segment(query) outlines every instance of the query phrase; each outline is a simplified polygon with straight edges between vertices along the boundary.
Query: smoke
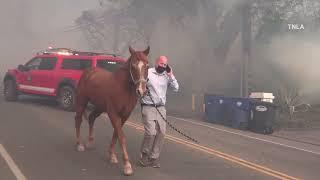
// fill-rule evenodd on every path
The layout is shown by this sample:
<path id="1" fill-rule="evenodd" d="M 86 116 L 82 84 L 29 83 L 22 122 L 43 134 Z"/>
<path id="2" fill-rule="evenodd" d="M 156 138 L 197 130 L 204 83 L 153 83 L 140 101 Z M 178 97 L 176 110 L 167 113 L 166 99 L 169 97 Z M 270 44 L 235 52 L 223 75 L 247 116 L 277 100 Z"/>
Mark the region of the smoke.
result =
<path id="1" fill-rule="evenodd" d="M 211 31 L 218 29 L 217 18 L 222 14 L 216 12 L 218 5 L 226 10 L 232 8 L 237 1 L 233 0 L 226 1 L 219 0 L 215 1 L 206 1 L 185 3 L 186 7 L 182 7 L 178 5 L 172 6 L 171 1 L 166 3 L 158 2 L 153 6 L 147 6 L 143 11 L 145 17 L 151 16 L 156 18 L 150 37 L 151 53 L 151 58 L 152 62 L 158 55 L 167 55 L 177 77 L 182 84 L 181 88 L 186 91 L 209 92 L 207 91 L 224 94 L 237 92 L 238 85 L 234 83 L 240 81 L 237 79 L 239 68 L 233 64 L 238 60 L 240 60 L 241 56 L 234 56 L 231 58 L 227 58 L 226 63 L 220 63 L 221 60 L 215 56 L 213 44 L 217 44 L 227 35 Z M 77 49 L 85 49 L 89 48 L 82 35 L 79 31 L 64 32 L 66 29 L 75 27 L 74 20 L 81 15 L 81 12 L 94 9 L 100 9 L 98 1 L 74 0 L 65 1 L 61 0 L 52 1 L 46 0 L 15 0 L 7 1 L 1 0 L 0 15 L 1 28 L 0 55 L 1 61 L 0 72 L 2 73 L 9 68 L 13 68 L 28 61 L 37 51 L 45 49 L 49 46 L 74 48 Z M 164 8 L 172 12 L 179 11 L 183 11 L 186 15 L 181 26 L 173 23 L 172 17 L 163 10 Z M 137 49 L 144 48 L 146 44 L 137 42 Z M 149 27 L 148 21 L 139 25 L 143 27 Z M 195 9 L 195 11 L 190 12 L 187 8 Z M 162 9 L 157 6 L 162 4 Z"/>
<path id="2" fill-rule="evenodd" d="M 220 94 L 234 96 L 238 96 L 240 91 L 240 79 L 242 55 L 241 36 L 240 32 L 237 32 L 237 28 L 241 28 L 241 22 L 240 15 L 236 8 L 239 7 L 239 1 L 209 1 L 204 8 L 200 3 L 196 4 L 198 8 L 195 15 L 185 19 L 185 26 L 181 27 L 173 24 L 171 19 L 162 14 L 155 24 L 151 37 L 152 59 L 160 55 L 167 55 L 174 68 L 176 76 L 180 80 L 183 92 L 208 93 Z M 304 102 L 315 104 L 320 102 L 320 85 L 317 83 L 320 79 L 320 72 L 317 67 L 320 65 L 320 40 L 311 25 L 312 24 L 305 24 L 309 30 L 283 33 L 279 36 L 274 36 L 268 45 L 264 46 L 260 49 L 253 47 L 254 52 L 252 57 L 253 65 L 260 61 L 260 66 L 252 65 L 253 74 L 257 75 L 254 79 L 263 85 L 253 90 L 259 91 L 270 92 L 277 94 L 278 90 L 285 84 L 290 84 L 294 87 L 297 87 Z M 225 61 L 221 63 L 221 59 L 214 50 L 214 47 L 226 41 L 234 35 L 230 44 Z M 232 12 L 228 21 L 228 13 L 222 16 L 219 13 L 213 14 L 218 8 L 225 12 Z M 220 18 L 225 24 L 226 28 L 219 28 L 219 22 Z M 309 22 L 312 18 L 304 16 L 303 22 Z M 281 25 L 287 28 L 287 23 Z"/>
<path id="3" fill-rule="evenodd" d="M 277 37 L 272 40 L 267 52 L 270 56 L 271 54 L 270 59 L 273 64 L 279 67 L 284 74 L 288 77 L 287 81 L 293 81 L 295 85 L 300 91 L 301 95 L 307 103 L 320 103 L 320 83 L 320 72 L 318 68 L 320 65 L 320 39 L 314 34 L 309 34 L 306 36 L 299 36 L 296 34 L 288 34 L 287 36 Z"/>
<path id="4" fill-rule="evenodd" d="M 58 0 L 53 1 L 47 0 L 11 0 L 9 1 L 1 0 L 0 13 L 0 20 L 1 24 L 0 33 L 1 38 L 0 45 L 0 56 L 1 60 L 0 73 L 4 73 L 5 70 L 9 68 L 13 68 L 31 59 L 35 52 L 45 49 L 49 46 L 77 48 L 86 48 L 84 41 L 79 33 L 74 32 L 70 33 L 63 32 L 65 28 L 74 24 L 74 20 L 81 14 L 81 11 L 94 8 L 99 3 L 83 0 L 68 0 L 70 1 Z"/>
<path id="5" fill-rule="evenodd" d="M 241 14 L 236 7 L 243 1 L 237 0 L 207 0 L 184 2 L 184 6 L 180 6 L 176 1 L 155 1 L 146 5 L 149 1 L 139 0 L 145 5 L 135 13 L 136 19 L 140 19 L 139 26 L 144 28 L 150 37 L 148 43 L 151 47 L 151 55 L 149 59 L 153 62 L 159 55 L 167 55 L 181 86 L 182 92 L 211 93 L 238 96 L 240 91 L 240 72 L 242 56 L 241 37 Z M 104 9 L 99 6 L 98 1 L 75 0 L 66 1 L 62 0 L 51 1 L 47 0 L 15 0 L 7 1 L 1 0 L 0 15 L 1 28 L 0 55 L 1 60 L 0 73 L 19 64 L 24 63 L 32 57 L 34 53 L 49 46 L 64 47 L 79 49 L 89 49 L 88 45 L 80 31 L 65 32 L 66 29 L 75 27 L 74 21 L 79 17 L 83 11 Z M 289 80 L 295 82 L 300 89 L 303 96 L 308 100 L 320 100 L 317 94 L 320 89 L 317 82 L 319 78 L 317 67 L 320 55 L 317 51 L 320 47 L 320 42 L 315 35 L 305 36 L 297 36 L 297 34 L 290 34 L 274 38 L 269 45 L 262 50 L 255 52 L 254 61 L 260 61 L 264 60 L 280 70 Z M 273 69 L 269 71 L 263 66 L 255 66 L 253 71 L 261 73 L 260 81 L 267 80 L 264 87 L 258 90 L 264 91 L 278 89 L 268 89 L 268 86 L 272 86 L 272 81 L 279 78 L 272 76 Z M 144 41 L 139 41 L 132 45 L 137 49 L 143 49 L 148 44 Z M 122 1 L 118 3 L 116 9 L 120 9 L 133 1 Z M 104 5 L 111 7 L 116 1 L 105 2 Z"/>
<path id="6" fill-rule="evenodd" d="M 232 75 L 228 73 L 228 66 L 219 62 L 214 53 L 212 44 L 214 43 L 214 38 L 215 34 L 211 34 L 211 38 L 208 38 L 208 32 L 205 31 L 205 20 L 200 14 L 190 20 L 195 23 L 193 23 L 184 29 L 179 28 L 171 25 L 169 20 L 163 19 L 158 21 L 155 27 L 155 31 L 153 32 L 150 40 L 152 49 L 152 59 L 154 59 L 160 55 L 164 55 L 168 56 L 169 60 L 172 65 L 176 75 L 182 84 L 181 86 L 185 91 L 202 93 L 210 90 L 220 94 L 222 94 L 228 84 L 231 85 L 230 79 Z M 214 83 L 214 88 L 210 88 Z"/>
<path id="7" fill-rule="evenodd" d="M 223 11 L 230 11 L 240 1 L 208 1 L 204 4 L 200 2 L 194 4 L 196 10 L 194 14 L 188 13 L 178 25 L 171 17 L 161 10 L 151 7 L 143 13 L 149 12 L 150 14 L 143 14 L 148 17 L 156 17 L 156 21 L 151 28 L 153 29 L 150 36 L 151 54 L 151 62 L 161 55 L 165 55 L 169 57 L 169 62 L 172 66 L 175 74 L 181 85 L 181 92 L 188 93 L 196 93 L 200 94 L 208 92 L 218 94 L 238 96 L 240 92 L 240 77 L 241 47 L 240 33 L 235 32 L 235 37 L 231 41 L 229 50 L 226 59 L 220 58 L 215 51 L 215 47 L 223 43 L 225 39 L 229 39 L 233 31 L 237 31 L 240 25 L 239 19 L 235 18 L 238 12 L 232 10 L 234 13 L 230 19 L 226 20 L 228 27 L 218 27 L 224 25 L 219 24 L 219 19 L 224 21 Z M 222 28 L 226 28 L 229 33 L 224 33 Z M 224 10 L 217 11 L 218 7 Z M 141 26 L 148 26 L 148 23 Z"/>
<path id="8" fill-rule="evenodd" d="M 234 0 L 230 1 L 216 0 L 209 1 L 191 1 L 185 4 L 185 8 L 191 7 L 194 9 L 186 10 L 176 5 L 173 1 L 169 1 L 160 5 L 155 3 L 153 7 L 151 4 L 136 11 L 143 12 L 143 15 L 137 14 L 136 19 L 140 20 L 139 26 L 143 27 L 147 32 L 150 42 L 140 41 L 132 45 L 137 49 L 144 49 L 148 43 L 151 47 L 150 61 L 153 63 L 156 58 L 161 55 L 167 56 L 174 73 L 180 85 L 180 92 L 171 96 L 169 91 L 170 100 L 168 106 L 169 110 L 180 112 L 191 112 L 191 93 L 197 94 L 196 103 L 199 110 L 202 105 L 202 95 L 205 93 L 211 93 L 223 95 L 236 96 L 240 96 L 241 64 L 242 57 L 241 48 L 241 24 L 239 12 L 237 10 L 238 1 Z M 220 51 L 227 51 L 227 57 L 219 56 Z M 217 51 L 221 44 L 223 50 Z"/>

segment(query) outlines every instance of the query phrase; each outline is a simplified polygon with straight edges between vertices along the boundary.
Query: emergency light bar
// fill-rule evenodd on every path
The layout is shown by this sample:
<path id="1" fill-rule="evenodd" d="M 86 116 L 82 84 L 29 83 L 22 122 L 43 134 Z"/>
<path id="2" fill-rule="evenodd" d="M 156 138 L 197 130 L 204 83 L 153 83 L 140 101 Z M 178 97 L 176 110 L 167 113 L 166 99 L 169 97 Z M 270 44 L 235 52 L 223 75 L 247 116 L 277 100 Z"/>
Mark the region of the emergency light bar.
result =
<path id="1" fill-rule="evenodd" d="M 51 54 L 68 55 L 77 55 L 90 56 L 107 55 L 111 55 L 115 57 L 118 56 L 118 55 L 110 53 L 102 53 L 92 52 L 88 52 L 78 51 L 67 48 L 55 48 L 49 47 L 47 50 L 41 51 L 37 53 L 37 55 L 44 54 Z"/>
<path id="2" fill-rule="evenodd" d="M 52 54 L 67 55 L 77 55 L 74 52 L 76 51 L 66 48 L 55 48 L 49 47 L 47 50 L 41 51 L 37 53 L 37 55 L 44 54 Z"/>

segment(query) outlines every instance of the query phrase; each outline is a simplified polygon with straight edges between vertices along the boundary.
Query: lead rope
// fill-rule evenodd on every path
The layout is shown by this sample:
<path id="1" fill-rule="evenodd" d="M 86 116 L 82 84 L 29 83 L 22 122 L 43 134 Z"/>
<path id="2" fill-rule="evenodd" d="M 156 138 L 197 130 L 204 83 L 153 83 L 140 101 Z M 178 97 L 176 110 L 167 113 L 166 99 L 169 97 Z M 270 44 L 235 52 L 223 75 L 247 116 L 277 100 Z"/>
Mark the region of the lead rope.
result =
<path id="1" fill-rule="evenodd" d="M 187 135 L 180 130 L 175 127 L 165 118 L 164 117 L 161 112 L 160 112 L 153 99 L 151 96 L 149 89 L 147 87 L 147 94 L 150 98 L 153 104 L 158 112 L 162 118 L 168 125 L 170 127 L 175 131 L 177 132 L 188 139 L 198 144 L 200 144 L 198 143 L 200 142 L 195 139 Z"/>

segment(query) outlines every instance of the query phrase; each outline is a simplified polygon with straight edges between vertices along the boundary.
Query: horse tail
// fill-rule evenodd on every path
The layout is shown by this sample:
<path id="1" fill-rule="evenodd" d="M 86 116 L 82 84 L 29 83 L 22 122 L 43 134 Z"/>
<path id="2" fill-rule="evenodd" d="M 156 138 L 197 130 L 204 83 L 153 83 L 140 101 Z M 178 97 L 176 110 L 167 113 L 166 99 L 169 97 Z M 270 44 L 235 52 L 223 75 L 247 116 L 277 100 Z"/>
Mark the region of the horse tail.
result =
<path id="1" fill-rule="evenodd" d="M 93 69 L 92 68 L 88 68 L 84 70 L 83 71 L 83 72 L 79 80 L 77 91 L 77 94 L 79 90 L 80 92 L 83 87 L 84 89 L 83 85 L 84 86 L 86 81 L 88 80 Z"/>
<path id="2" fill-rule="evenodd" d="M 85 84 L 87 80 L 88 80 L 93 69 L 92 68 L 88 68 L 84 70 L 83 71 L 83 72 L 79 80 L 78 85 L 76 91 L 76 101 L 84 98 L 82 97 L 85 96 L 84 92 L 85 94 L 84 88 L 85 90 Z M 89 121 L 88 111 L 87 108 L 88 108 L 86 104 L 82 115 L 83 118 L 84 116 L 85 120 Z"/>
<path id="3" fill-rule="evenodd" d="M 79 83 L 79 87 L 81 85 L 86 81 L 87 81 L 91 73 L 90 72 L 94 69 L 88 68 L 84 70 L 80 78 Z"/>
<path id="4" fill-rule="evenodd" d="M 79 81 L 78 86 L 77 96 L 78 95 L 82 95 L 80 94 L 84 95 L 83 93 L 85 92 L 82 92 L 85 88 L 86 83 L 88 80 L 92 75 L 95 71 L 95 69 L 93 68 L 87 68 L 85 69 L 84 69 Z M 89 109 L 88 110 L 88 105 L 87 103 L 85 110 L 84 108 L 83 116 L 89 123 L 89 117 L 88 113 Z"/>
<path id="5" fill-rule="evenodd" d="M 87 81 L 92 73 L 94 72 L 94 69 L 92 68 L 88 68 L 84 70 L 83 75 L 84 81 Z"/>

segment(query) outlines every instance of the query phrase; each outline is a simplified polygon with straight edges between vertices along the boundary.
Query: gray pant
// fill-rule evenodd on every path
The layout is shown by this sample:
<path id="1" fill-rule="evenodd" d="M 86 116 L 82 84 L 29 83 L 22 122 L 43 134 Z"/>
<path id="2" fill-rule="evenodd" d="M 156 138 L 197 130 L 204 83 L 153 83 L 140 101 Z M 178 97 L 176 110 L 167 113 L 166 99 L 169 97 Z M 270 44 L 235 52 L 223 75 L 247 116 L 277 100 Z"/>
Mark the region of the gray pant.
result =
<path id="1" fill-rule="evenodd" d="M 157 111 L 156 108 L 148 106 L 143 106 L 142 109 L 142 121 L 144 125 L 145 132 L 143 141 L 141 145 L 141 153 L 143 153 L 148 154 L 150 158 L 154 158 L 155 159 L 159 158 L 163 146 L 166 130 L 166 124 L 165 122 Z M 162 115 L 166 118 L 166 111 L 165 107 L 158 107 L 158 108 Z"/>

